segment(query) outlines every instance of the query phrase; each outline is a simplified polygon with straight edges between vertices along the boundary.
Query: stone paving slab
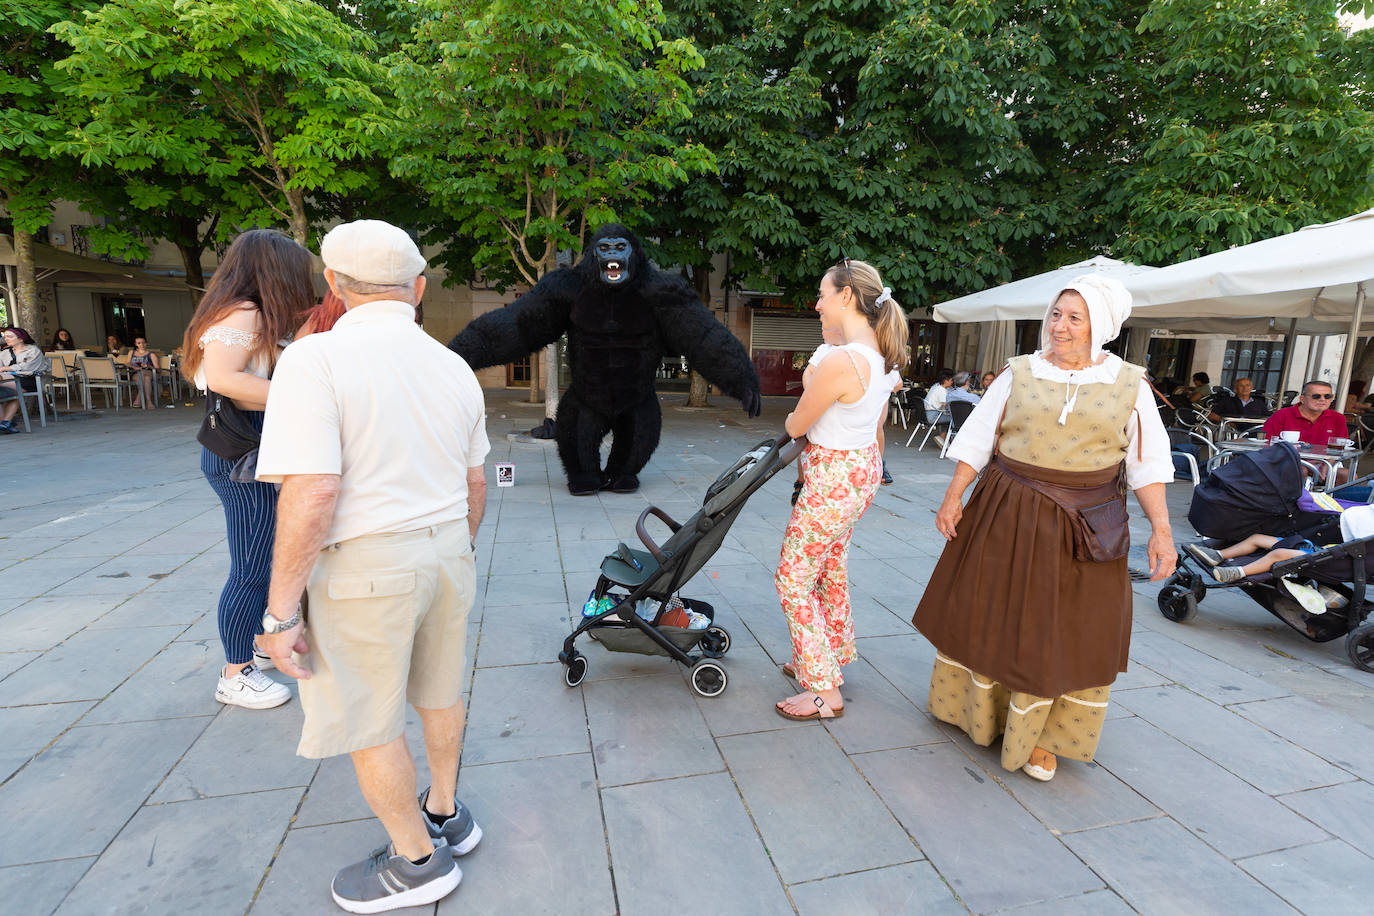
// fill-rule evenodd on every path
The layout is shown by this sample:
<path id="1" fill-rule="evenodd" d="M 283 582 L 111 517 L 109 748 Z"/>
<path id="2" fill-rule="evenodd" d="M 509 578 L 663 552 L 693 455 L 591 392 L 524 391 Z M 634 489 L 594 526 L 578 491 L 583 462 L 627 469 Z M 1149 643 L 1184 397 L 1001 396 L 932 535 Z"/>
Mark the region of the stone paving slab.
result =
<path id="1" fill-rule="evenodd" d="M 540 411 L 497 393 L 489 422 L 494 460 L 515 460 L 518 486 L 493 490 L 478 539 L 478 584 L 468 632 L 471 706 L 459 789 L 486 832 L 456 893 L 422 913 L 959 913 L 1035 914 L 1361 912 L 1345 877 L 1365 874 L 1374 851 L 1374 676 L 1349 667 L 1340 644 L 1310 644 L 1235 590 L 1210 592 L 1196 621 L 1176 625 L 1158 614 L 1155 583 L 1135 583 L 1132 668 L 1117 681 L 1097 767 L 1066 762 L 1048 785 L 1000 769 L 997 748 L 981 748 L 923 713 L 934 648 L 907 622 L 944 545 L 932 522 L 952 466 L 891 430 L 887 460 L 897 483 L 882 487 L 854 534 L 849 568 L 860 658 L 846 670 L 846 718 L 823 725 L 789 722 L 772 713 L 773 702 L 797 689 L 777 671 L 792 651 L 772 582 L 793 476 L 789 468 L 752 496 L 717 552 L 683 593 L 711 603 L 732 635 L 727 693 L 710 701 L 692 695 L 682 665 L 578 643 L 592 665 L 581 688 L 567 689 L 555 654 L 615 542 L 638 543 L 633 523 L 650 503 L 684 519 L 714 476 L 778 426 L 791 401 L 771 398 L 762 419 L 744 421 L 735 409 L 682 410 L 666 398 L 664 439 L 636 494 L 568 495 L 553 447 L 506 438 L 535 424 Z M 6 507 L 0 554 L 8 588 L 0 603 L 0 772 L 0 898 L 26 915 L 97 909 L 179 916 L 188 911 L 333 914 L 329 878 L 385 840 L 345 757 L 316 762 L 295 758 L 298 702 L 263 713 L 222 707 L 211 698 L 220 654 L 215 608 L 228 561 L 221 508 L 199 475 L 198 407 L 150 413 L 120 411 L 7 438 L 0 478 L 20 504 Z M 168 837 L 198 837 L 256 811 L 245 853 L 231 856 L 232 887 L 195 910 L 158 886 L 141 909 L 134 903 L 156 835 L 155 874 Z M 1166 491 L 1179 542 L 1188 540 L 1189 485 Z M 421 788 L 429 782 L 417 717 L 406 722 Z M 176 876 L 159 882 L 183 888 L 194 859 L 183 853 Z M 1133 499 L 1133 531 L 1145 532 Z"/>
<path id="2" fill-rule="evenodd" d="M 1245 914 L 1293 914 L 1292 907 L 1168 817 L 1086 831 L 1066 837 L 1064 842 L 1132 906 L 1141 913 L 1185 916 Z"/>
<path id="3" fill-rule="evenodd" d="M 1100 764 L 1228 857 L 1238 858 L 1327 838 L 1325 832 L 1289 812 L 1286 808 L 1190 748 L 1138 718 L 1116 721 L 1104 733 L 1096 759 Z"/>
<path id="4" fill-rule="evenodd" d="M 1362 781 L 1358 781 L 1279 797 L 1279 801 L 1335 836 L 1340 838 L 1367 855 L 1374 856 L 1374 786 Z"/>
<path id="5" fill-rule="evenodd" d="M 100 854 L 211 721 L 206 717 L 76 728 L 70 730 L 5 784 L 3 798 L 8 813 L 7 829 L 0 832 L 0 863 L 19 864 Z"/>
<path id="6" fill-rule="evenodd" d="M 919 852 L 852 763 L 824 728 L 813 724 L 809 727 L 731 736 L 717 741 L 781 877 L 788 883 L 846 873 L 866 867 L 897 864 L 919 858 Z"/>
<path id="7" fill-rule="evenodd" d="M 488 837 L 460 862 L 464 869 L 464 881 L 459 891 L 439 903 L 438 914 L 515 913 L 526 915 L 570 916 L 614 913 L 615 903 L 601 811 L 593 787 L 597 781 L 597 769 L 588 753 L 464 767 L 458 793 Z M 642 852 L 631 852 L 635 859 L 628 868 L 643 868 Z"/>
<path id="8" fill-rule="evenodd" d="M 141 808 L 56 910 L 60 916 L 102 916 L 109 913 L 113 900 L 130 911 L 165 912 L 189 905 L 205 913 L 235 912 L 256 890 L 266 867 L 271 863 L 287 823 L 302 794 L 302 789 L 285 789 Z"/>
<path id="9" fill-rule="evenodd" d="M 0 867 L 0 900 L 5 901 L 6 908 L 17 914 L 48 914 L 53 912 L 96 860 L 94 856 L 60 860 L 28 865 Z"/>
<path id="10" fill-rule="evenodd" d="M 1101 887 L 1102 881 L 1079 862 L 999 785 L 951 743 L 918 748 L 859 755 L 855 763 L 964 904 L 974 911 L 1056 898 Z"/>
<path id="11" fill-rule="evenodd" d="M 681 677 L 671 674 L 666 676 L 611 679 L 587 684 L 584 690 L 587 716 L 599 784 L 609 786 L 721 771 L 725 766 L 706 722 Z"/>
<path id="12" fill-rule="evenodd" d="M 1174 737 L 1267 794 L 1274 795 L 1347 781 L 1352 775 L 1230 711 L 1176 685 L 1127 691 L 1113 691 L 1113 700 L 1166 733 Z"/>
<path id="13" fill-rule="evenodd" d="M 72 636 L 22 669 L 0 681 L 0 706 L 102 699 L 170 642 L 181 630 L 176 627 L 152 627 L 100 631 L 86 630 Z"/>
<path id="14" fill-rule="evenodd" d="M 616 893 L 622 913 L 651 914 L 663 913 L 720 914 L 727 906 L 736 912 L 763 915 L 793 912 L 770 858 L 729 775 L 720 773 L 609 788 L 602 792 L 611 855 L 616 868 Z"/>
<path id="15" fill-rule="evenodd" d="M 82 718 L 95 704 L 91 702 L 68 703 L 0 708 L 0 734 L 5 738 L 0 744 L 0 783 L 6 780 L 36 754 L 54 741 L 73 724 Z"/>
<path id="16" fill-rule="evenodd" d="M 841 912 L 853 916 L 903 913 L 915 916 L 961 916 L 969 911 L 955 899 L 929 862 L 915 862 L 871 870 L 790 886 L 789 891 L 801 916 L 827 916 Z"/>
<path id="17" fill-rule="evenodd" d="M 1326 842 L 1303 846 L 1242 860 L 1239 865 L 1302 913 L 1330 916 L 1359 912 L 1369 908 L 1368 878 L 1374 869 L 1374 860 L 1338 839 Z"/>

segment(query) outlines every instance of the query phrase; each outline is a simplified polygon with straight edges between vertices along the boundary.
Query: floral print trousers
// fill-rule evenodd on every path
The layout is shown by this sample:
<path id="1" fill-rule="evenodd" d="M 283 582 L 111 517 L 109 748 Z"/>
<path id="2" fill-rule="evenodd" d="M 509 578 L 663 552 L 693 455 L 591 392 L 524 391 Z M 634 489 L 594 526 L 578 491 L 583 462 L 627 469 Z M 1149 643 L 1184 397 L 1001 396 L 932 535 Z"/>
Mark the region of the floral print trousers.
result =
<path id="1" fill-rule="evenodd" d="M 802 456 L 804 486 L 792 512 L 782 544 L 775 585 L 789 627 L 793 649 L 792 663 L 802 688 L 813 691 L 831 690 L 844 682 L 839 668 L 856 658 L 846 567 L 852 528 L 871 503 L 880 483 L 881 457 L 877 443 L 865 448 L 852 450 L 832 450 L 809 444 Z"/>

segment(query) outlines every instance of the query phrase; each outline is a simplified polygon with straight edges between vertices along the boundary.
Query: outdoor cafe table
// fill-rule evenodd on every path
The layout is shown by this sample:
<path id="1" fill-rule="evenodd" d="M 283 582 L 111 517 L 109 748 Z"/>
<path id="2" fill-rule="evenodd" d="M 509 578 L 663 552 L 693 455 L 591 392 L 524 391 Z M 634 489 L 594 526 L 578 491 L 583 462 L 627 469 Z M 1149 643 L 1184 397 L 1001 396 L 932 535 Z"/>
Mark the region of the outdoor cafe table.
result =
<path id="1" fill-rule="evenodd" d="M 1328 489 L 1335 486 L 1336 470 L 1341 467 L 1347 467 L 1349 480 L 1354 478 L 1359 458 L 1363 455 L 1363 450 L 1350 446 L 1342 448 L 1321 447 L 1313 446 L 1305 442 L 1297 442 L 1301 460 L 1325 466 L 1326 470 L 1322 480 L 1314 485 L 1314 489 Z M 1269 443 L 1258 439 L 1245 439 L 1241 438 L 1222 441 L 1217 443 L 1219 451 L 1218 459 L 1228 460 L 1236 454 L 1256 451 L 1268 447 Z"/>

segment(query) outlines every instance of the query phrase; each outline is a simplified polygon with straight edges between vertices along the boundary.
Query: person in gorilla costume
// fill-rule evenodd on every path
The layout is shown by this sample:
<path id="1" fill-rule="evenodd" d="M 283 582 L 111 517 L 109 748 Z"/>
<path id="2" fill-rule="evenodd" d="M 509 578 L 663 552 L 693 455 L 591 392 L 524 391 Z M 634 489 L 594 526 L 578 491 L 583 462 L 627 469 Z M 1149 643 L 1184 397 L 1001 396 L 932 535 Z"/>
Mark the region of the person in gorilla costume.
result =
<path id="1" fill-rule="evenodd" d="M 662 416 L 653 383 L 663 355 L 685 354 L 693 368 L 731 397 L 738 398 L 750 418 L 762 411 L 758 378 L 746 350 L 703 305 L 690 285 L 680 277 L 651 268 L 638 238 L 623 225 L 609 224 L 597 230 L 578 265 L 552 271 L 511 305 L 476 318 L 448 344 L 475 369 L 511 362 L 568 335 L 567 356 L 571 371 L 570 387 L 558 402 L 555 437 L 571 494 L 586 495 L 601 489 L 632 493 L 639 485 L 637 476 L 659 444 Z M 614 438 L 604 471 L 600 465 L 600 443 L 609 432 Z"/>

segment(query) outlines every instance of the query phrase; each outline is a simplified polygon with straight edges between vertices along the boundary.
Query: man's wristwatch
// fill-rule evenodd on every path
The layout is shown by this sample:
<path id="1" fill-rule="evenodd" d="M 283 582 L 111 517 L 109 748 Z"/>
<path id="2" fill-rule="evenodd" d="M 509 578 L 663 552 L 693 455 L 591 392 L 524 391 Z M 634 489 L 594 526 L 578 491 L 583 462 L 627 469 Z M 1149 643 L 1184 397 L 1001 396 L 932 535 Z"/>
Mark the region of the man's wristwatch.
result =
<path id="1" fill-rule="evenodd" d="M 280 620 L 269 611 L 265 611 L 262 620 L 262 627 L 264 635 L 272 635 L 289 630 L 301 622 L 299 605 L 292 616 L 284 620 Z"/>

